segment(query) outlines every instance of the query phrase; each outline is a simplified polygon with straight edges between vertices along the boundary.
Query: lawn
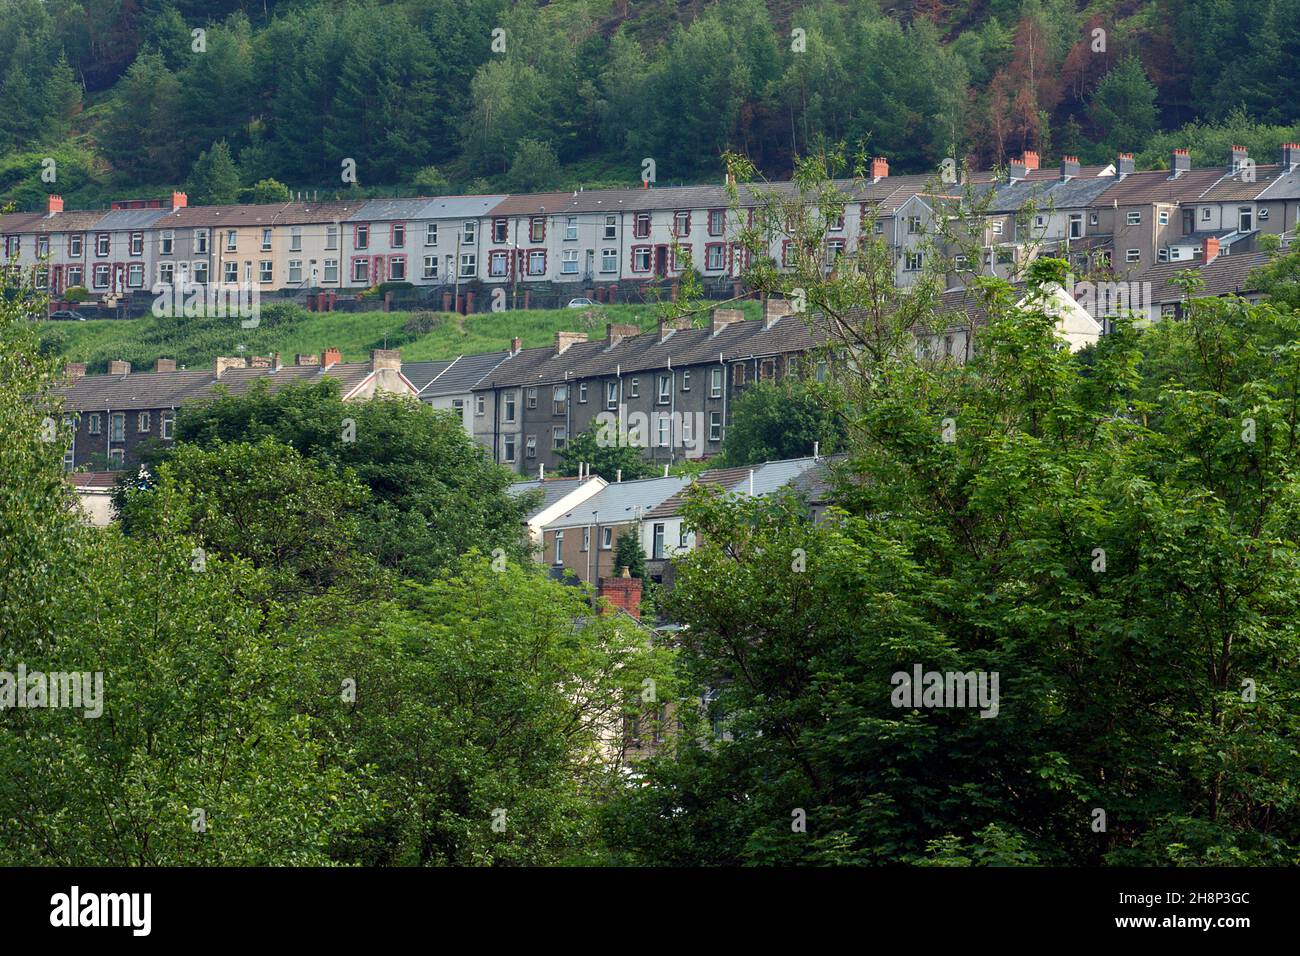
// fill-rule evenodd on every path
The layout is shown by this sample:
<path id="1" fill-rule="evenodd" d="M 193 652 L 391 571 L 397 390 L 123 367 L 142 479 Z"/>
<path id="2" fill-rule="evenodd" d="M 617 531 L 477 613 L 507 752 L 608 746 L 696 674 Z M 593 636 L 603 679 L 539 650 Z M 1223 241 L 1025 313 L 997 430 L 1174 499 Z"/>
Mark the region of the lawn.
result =
<path id="1" fill-rule="evenodd" d="M 110 359 L 126 359 L 137 369 L 150 369 L 158 357 L 174 358 L 183 366 L 194 368 L 211 363 L 219 355 L 267 355 L 278 351 L 288 364 L 296 353 L 319 353 L 328 347 L 339 348 L 345 361 L 367 360 L 371 348 L 399 348 L 404 361 L 422 361 L 506 349 L 517 335 L 526 348 L 551 344 L 556 331 L 586 331 L 593 337 L 604 335 L 606 322 L 634 324 L 646 330 L 653 327 L 661 316 L 657 305 L 599 305 L 586 309 L 544 309 L 508 311 L 460 316 L 453 313 L 419 312 L 312 313 L 293 305 L 265 306 L 258 329 L 242 329 L 238 318 L 154 318 L 41 323 L 43 349 L 68 361 L 86 362 L 90 373 L 104 371 Z M 743 303 L 748 318 L 758 317 L 758 303 Z"/>

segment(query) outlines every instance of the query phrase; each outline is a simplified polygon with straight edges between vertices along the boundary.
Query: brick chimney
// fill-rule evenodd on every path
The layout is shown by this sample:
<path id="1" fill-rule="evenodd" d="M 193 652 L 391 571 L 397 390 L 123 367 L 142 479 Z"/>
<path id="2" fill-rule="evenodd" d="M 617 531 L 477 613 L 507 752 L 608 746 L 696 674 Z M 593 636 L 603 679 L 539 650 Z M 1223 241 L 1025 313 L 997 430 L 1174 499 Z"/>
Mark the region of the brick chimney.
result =
<path id="1" fill-rule="evenodd" d="M 115 375 L 124 375 L 131 373 L 131 363 L 123 360 L 111 360 L 108 365 L 108 374 Z"/>
<path id="2" fill-rule="evenodd" d="M 871 160 L 870 167 L 870 177 L 872 182 L 876 182 L 889 176 L 889 166 L 886 157 L 876 157 Z"/>
<path id="3" fill-rule="evenodd" d="M 713 310 L 711 318 L 711 335 L 716 335 L 729 325 L 744 319 L 744 313 L 742 309 L 721 308 Z"/>
<path id="4" fill-rule="evenodd" d="M 311 367 L 320 365 L 320 357 L 315 354 L 307 354 L 297 353 L 295 356 L 295 365 L 299 367 Z"/>
<path id="5" fill-rule="evenodd" d="M 658 323 L 658 338 L 661 343 L 667 340 L 673 332 L 684 330 L 690 328 L 691 324 L 689 319 L 680 317 L 672 319 L 660 319 Z"/>
<path id="6" fill-rule="evenodd" d="M 642 580 L 631 576 L 629 569 L 624 566 L 619 577 L 600 578 L 598 596 L 608 601 L 613 609 L 621 610 L 636 619 L 640 620 L 640 606 L 642 594 Z"/>
<path id="7" fill-rule="evenodd" d="M 54 194 L 49 194 L 47 198 L 47 214 L 51 215 L 64 212 L 64 201 L 61 196 Z"/>
<path id="8" fill-rule="evenodd" d="M 764 328 L 769 329 L 784 316 L 792 314 L 793 307 L 789 300 L 769 298 L 764 303 Z"/>
<path id="9" fill-rule="evenodd" d="M 156 360 L 155 368 L 155 372 L 175 372 L 177 369 L 177 364 L 175 359 L 165 358 L 160 358 Z"/>
<path id="10" fill-rule="evenodd" d="M 1292 143 L 1283 143 L 1280 148 L 1279 163 L 1286 170 L 1295 170 L 1300 164 L 1300 144 Z"/>
<path id="11" fill-rule="evenodd" d="M 254 369 L 269 369 L 273 367 L 273 360 L 272 356 L 250 356 L 247 367 Z"/>
<path id="12" fill-rule="evenodd" d="M 1062 157 L 1060 168 L 1060 177 L 1063 182 L 1081 175 L 1081 165 L 1077 156 L 1071 156 L 1067 155 Z"/>
<path id="13" fill-rule="evenodd" d="M 86 375 L 86 363 L 69 362 L 65 364 L 64 370 L 65 374 L 69 381 L 75 381 Z"/>
<path id="14" fill-rule="evenodd" d="M 401 368 L 400 350 L 389 350 L 377 349 L 371 351 L 371 359 L 370 363 L 372 371 L 389 370 L 400 372 Z"/>
<path id="15" fill-rule="evenodd" d="M 1220 241 L 1217 237 L 1212 236 L 1205 238 L 1204 245 L 1204 263 L 1208 264 L 1216 259 L 1220 253 Z"/>
<path id="16" fill-rule="evenodd" d="M 171 208 L 174 210 L 187 207 L 188 195 L 184 192 L 173 191 L 171 195 Z"/>
<path id="17" fill-rule="evenodd" d="M 1136 170 L 1134 154 L 1121 152 L 1117 154 L 1116 168 L 1117 174 L 1121 177 L 1134 173 Z"/>
<path id="18" fill-rule="evenodd" d="M 1040 166 L 1040 157 L 1037 151 L 1028 150 L 1023 152 L 1022 162 L 1027 170 L 1037 170 Z"/>
<path id="19" fill-rule="evenodd" d="M 247 367 L 247 363 L 244 357 L 222 357 L 220 356 L 215 359 L 215 374 L 219 380 L 226 370 L 231 369 L 241 369 Z"/>
<path id="20" fill-rule="evenodd" d="M 611 346 L 616 344 L 624 338 L 639 335 L 640 333 L 640 327 L 634 324 L 607 323 L 606 343 Z"/>
<path id="21" fill-rule="evenodd" d="M 321 360 L 321 364 L 326 367 L 341 363 L 341 352 L 336 348 L 330 348 L 326 348 L 322 354 Z"/>
<path id="22" fill-rule="evenodd" d="M 588 338 L 587 333 L 583 332 L 573 332 L 557 331 L 555 334 L 555 355 L 562 355 L 572 344 L 585 343 Z"/>
<path id="23" fill-rule="evenodd" d="M 1235 173 L 1244 166 L 1248 157 L 1248 151 L 1246 147 L 1235 145 L 1230 147 L 1228 159 L 1228 172 Z"/>
<path id="24" fill-rule="evenodd" d="M 1176 148 L 1172 150 L 1170 168 L 1171 178 L 1176 178 L 1191 170 L 1190 152 L 1188 148 Z"/>

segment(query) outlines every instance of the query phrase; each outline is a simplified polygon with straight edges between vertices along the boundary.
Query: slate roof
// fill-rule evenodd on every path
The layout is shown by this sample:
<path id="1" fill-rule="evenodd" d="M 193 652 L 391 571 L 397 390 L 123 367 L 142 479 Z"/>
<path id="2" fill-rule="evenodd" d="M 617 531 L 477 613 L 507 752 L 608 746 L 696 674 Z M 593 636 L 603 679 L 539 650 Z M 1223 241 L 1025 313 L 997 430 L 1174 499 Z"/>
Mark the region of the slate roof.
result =
<path id="1" fill-rule="evenodd" d="M 1276 180 L 1286 176 L 1289 170 L 1275 164 L 1273 165 L 1257 165 L 1253 167 L 1253 176 L 1248 180 L 1243 170 L 1231 174 L 1221 169 L 1221 178 L 1203 192 L 1199 198 L 1206 201 L 1245 201 L 1254 199 Z"/>
<path id="2" fill-rule="evenodd" d="M 1168 170 L 1143 171 L 1131 173 L 1121 178 L 1092 201 L 1091 206 L 1096 207 L 1117 205 L 1121 206 L 1156 202 L 1173 204 L 1194 202 L 1203 192 L 1224 175 L 1224 170 L 1217 168 L 1190 169 L 1173 179 Z"/>
<path id="3" fill-rule="evenodd" d="M 1135 281 L 1151 283 L 1150 299 L 1155 304 L 1183 301 L 1186 297 L 1182 289 L 1173 284 L 1175 277 L 1186 271 L 1193 270 L 1205 281 L 1204 289 L 1195 297 L 1209 297 L 1248 293 L 1253 290 L 1248 280 L 1249 272 L 1269 262 L 1268 252 L 1259 251 L 1230 255 L 1220 255 L 1207 264 L 1196 262 L 1180 262 L 1158 263 L 1137 276 Z"/>
<path id="4" fill-rule="evenodd" d="M 510 353 L 505 351 L 460 356 L 427 383 L 420 391 L 420 398 L 430 398 L 436 396 L 468 392 L 504 361 Z"/>
<path id="5" fill-rule="evenodd" d="M 1066 181 L 1058 179 L 1049 181 L 1035 180 L 1022 181 L 997 188 L 988 207 L 990 213 L 1017 212 L 1027 202 L 1034 200 L 1040 210 L 1050 208 L 1061 209 L 1086 207 L 1116 184 L 1113 177 L 1100 177 L 1088 178 L 1076 177 Z"/>
<path id="6" fill-rule="evenodd" d="M 624 524 L 645 516 L 658 505 L 684 488 L 690 482 L 686 477 L 670 476 L 612 483 L 546 525 L 547 530 L 596 524 L 598 518 L 601 525 Z"/>
<path id="7" fill-rule="evenodd" d="M 745 358 L 808 350 L 820 344 L 800 315 L 787 315 L 776 321 L 770 329 L 764 329 L 761 319 L 732 322 L 714 335 L 710 328 L 679 329 L 661 342 L 657 330 L 625 337 L 610 346 L 604 338 L 570 345 L 562 354 L 557 355 L 553 346 L 523 350 L 509 357 L 479 383 L 478 388 L 511 387 L 558 383 L 571 379 L 659 369 L 684 366 Z"/>
<path id="8" fill-rule="evenodd" d="M 417 390 L 422 390 L 439 374 L 443 372 L 452 365 L 455 360 L 441 360 L 403 363 L 402 372 Z"/>
<path id="9" fill-rule="evenodd" d="M 221 390 L 233 395 L 245 394 L 258 382 L 265 381 L 271 391 L 290 385 L 318 382 L 326 378 L 337 380 L 340 384 L 340 393 L 345 396 L 368 377 L 373 372 L 369 363 L 340 363 L 329 366 L 283 366 L 279 369 L 263 368 L 234 368 L 225 370 L 219 380 L 214 375 L 211 382 L 187 397 L 204 399 L 215 397 Z"/>
<path id="10" fill-rule="evenodd" d="M 95 223 L 95 228 L 99 231 L 141 230 L 151 226 L 158 220 L 167 215 L 170 210 L 154 208 L 132 209 L 114 210 L 107 213 Z"/>
<path id="11" fill-rule="evenodd" d="M 567 478 L 534 479 L 512 483 L 507 489 L 507 494 L 517 497 L 539 489 L 543 492 L 540 502 L 525 516 L 525 520 L 530 520 L 535 516 L 548 508 L 592 479 L 582 479 L 575 477 Z"/>
<path id="12" fill-rule="evenodd" d="M 39 216 L 20 231 L 44 234 L 48 233 L 81 232 L 92 230 L 105 216 L 105 212 L 101 210 L 91 211 L 72 211 Z M 0 233 L 5 230 L 0 227 Z"/>
<path id="13" fill-rule="evenodd" d="M 716 487 L 724 491 L 749 494 L 750 475 L 753 471 L 753 492 L 756 497 L 771 494 L 790 484 L 802 474 L 815 466 L 822 459 L 802 458 L 767 462 L 755 465 L 705 471 L 694 477 L 692 481 L 644 515 L 648 519 L 678 516 L 685 502 L 690 483 Z"/>
<path id="14" fill-rule="evenodd" d="M 178 407 L 185 398 L 215 380 L 214 369 L 167 372 L 135 372 L 117 375 L 108 374 L 83 376 L 69 386 L 53 390 L 63 396 L 66 408 L 73 411 L 116 410 L 137 410 Z"/>

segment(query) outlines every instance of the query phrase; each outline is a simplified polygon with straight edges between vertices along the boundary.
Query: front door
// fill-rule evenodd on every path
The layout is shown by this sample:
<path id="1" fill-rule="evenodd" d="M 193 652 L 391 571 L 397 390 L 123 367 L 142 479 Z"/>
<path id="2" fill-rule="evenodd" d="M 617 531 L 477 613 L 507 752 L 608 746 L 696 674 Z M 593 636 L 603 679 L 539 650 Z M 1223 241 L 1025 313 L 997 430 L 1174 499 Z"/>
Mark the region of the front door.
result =
<path id="1" fill-rule="evenodd" d="M 655 274 L 660 277 L 666 277 L 668 269 L 668 247 L 665 245 L 660 245 L 656 247 L 655 256 Z"/>

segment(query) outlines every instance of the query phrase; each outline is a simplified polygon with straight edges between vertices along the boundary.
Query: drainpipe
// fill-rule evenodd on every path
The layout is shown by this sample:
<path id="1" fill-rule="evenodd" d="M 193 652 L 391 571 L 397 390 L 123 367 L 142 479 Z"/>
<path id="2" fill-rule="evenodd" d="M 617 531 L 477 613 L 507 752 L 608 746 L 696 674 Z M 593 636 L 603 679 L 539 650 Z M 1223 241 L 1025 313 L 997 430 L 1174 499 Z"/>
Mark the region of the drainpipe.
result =
<path id="1" fill-rule="evenodd" d="M 726 370 L 727 366 L 724 360 L 723 354 L 720 351 L 719 360 L 721 369 L 723 372 L 722 405 L 720 441 L 725 440 L 725 431 L 728 421 L 727 417 L 728 395 L 731 384 L 730 378 Z"/>
<path id="2" fill-rule="evenodd" d="M 670 434 L 669 457 L 670 464 L 675 462 L 676 423 L 675 416 L 676 374 L 672 367 L 670 356 L 666 362 L 670 379 Z"/>

